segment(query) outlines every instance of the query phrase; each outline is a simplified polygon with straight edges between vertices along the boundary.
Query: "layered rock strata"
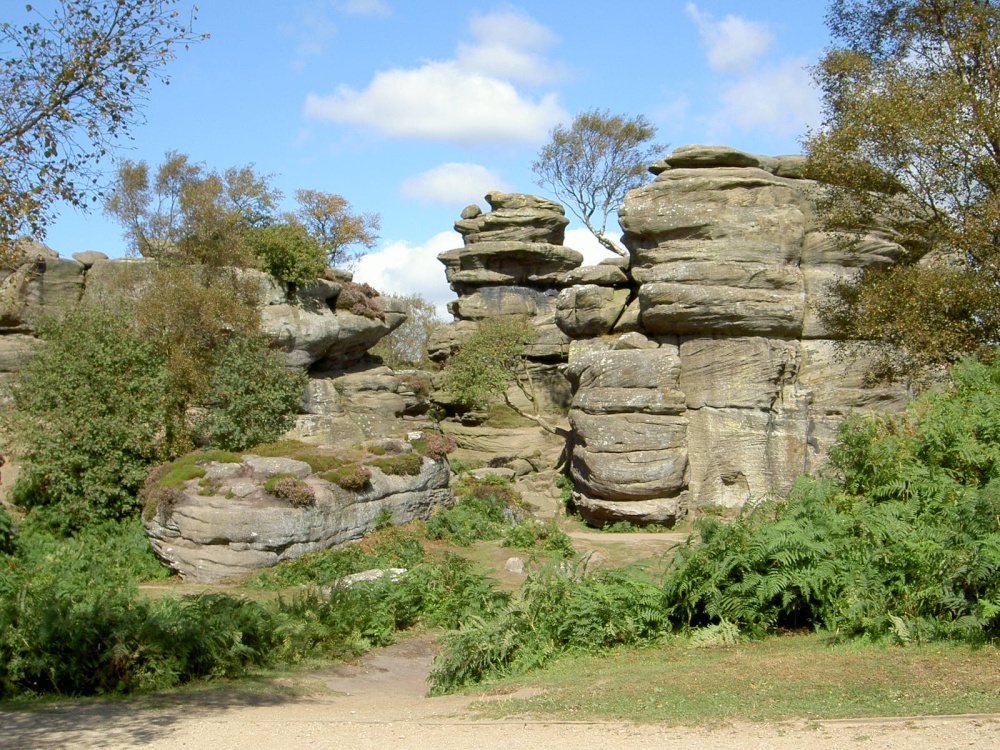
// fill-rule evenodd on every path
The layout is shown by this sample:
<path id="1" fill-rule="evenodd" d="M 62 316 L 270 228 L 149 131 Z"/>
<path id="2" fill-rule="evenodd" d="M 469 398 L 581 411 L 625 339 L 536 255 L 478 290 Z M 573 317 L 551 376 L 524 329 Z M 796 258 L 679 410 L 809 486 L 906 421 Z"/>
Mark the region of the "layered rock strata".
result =
<path id="1" fill-rule="evenodd" d="M 348 272 L 331 269 L 337 280 L 320 279 L 294 290 L 260 271 L 246 270 L 240 272 L 260 285 L 262 304 L 262 328 L 290 365 L 318 370 L 343 369 L 357 363 L 368 349 L 405 321 L 405 314 L 391 298 L 376 298 L 376 302 L 384 313 L 382 317 L 361 315 L 338 307 L 337 302 L 343 288 L 352 282 Z M 125 286 L 143 283 L 153 261 L 138 259 L 110 259 L 102 253 L 88 251 L 74 254 L 71 259 L 63 258 L 45 245 L 21 241 L 19 247 L 21 260 L 9 268 L 0 271 L 0 372 L 14 372 L 30 346 L 37 321 L 89 297 L 98 297 Z"/>
<path id="2" fill-rule="evenodd" d="M 629 259 L 610 259 L 597 266 L 567 268 L 555 276 L 550 253 L 551 237 L 540 231 L 520 239 L 537 249 L 521 248 L 518 272 L 485 273 L 504 264 L 502 253 L 491 254 L 489 241 L 480 249 L 470 217 L 496 230 L 503 222 L 470 208 L 465 248 L 441 255 L 458 298 L 451 307 L 458 320 L 435 337 L 436 356 L 443 360 L 487 316 L 519 313 L 534 315 L 540 352 L 570 381 L 570 464 L 580 510 L 593 521 L 669 522 L 690 509 L 707 506 L 733 507 L 787 491 L 796 475 L 821 466 L 844 415 L 869 408 L 900 408 L 907 395 L 902 387 L 865 388 L 865 362 L 842 357 L 818 313 L 831 284 L 869 266 L 894 261 L 902 248 L 879 234 L 846 240 L 820 230 L 813 206 L 820 186 L 807 178 L 802 156 L 761 157 L 726 147 L 686 146 L 650 166 L 655 180 L 629 193 L 618 212 Z M 528 206 L 540 199 L 518 196 L 518 206 Z M 562 213 L 546 204 L 546 215 Z"/>
<path id="3" fill-rule="evenodd" d="M 462 235 L 465 246 L 439 254 L 451 287 L 459 296 L 448 307 L 456 322 L 439 327 L 432 335 L 428 345 L 430 358 L 443 362 L 477 329 L 482 320 L 515 314 L 529 318 L 538 335 L 526 348 L 528 378 L 535 386 L 535 404 L 525 402 L 525 394 L 513 387 L 509 395 L 516 404 L 519 400 L 529 413 L 538 407 L 551 419 L 564 422 L 570 389 L 561 371 L 569 353 L 570 336 L 557 325 L 559 293 L 563 290 L 565 275 L 582 265 L 582 254 L 562 245 L 567 221 L 561 204 L 533 195 L 492 192 L 485 196 L 491 210 L 484 213 L 478 206 L 467 206 L 454 228 Z M 481 462 L 497 456 L 535 460 L 551 464 L 563 452 L 562 442 L 529 421 L 492 426 L 483 415 L 465 414 L 462 420 L 446 420 L 442 426 L 460 445 L 459 455 Z M 453 405 L 445 392 L 438 391 L 433 396 L 441 407 L 453 411 Z"/>

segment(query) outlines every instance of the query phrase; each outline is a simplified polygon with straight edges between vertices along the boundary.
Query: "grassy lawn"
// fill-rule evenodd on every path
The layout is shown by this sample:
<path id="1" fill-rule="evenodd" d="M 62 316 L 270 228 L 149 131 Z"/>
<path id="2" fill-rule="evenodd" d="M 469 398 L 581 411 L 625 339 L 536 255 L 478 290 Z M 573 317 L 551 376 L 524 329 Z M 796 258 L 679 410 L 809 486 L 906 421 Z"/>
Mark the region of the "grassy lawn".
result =
<path id="1" fill-rule="evenodd" d="M 572 656 L 560 659 L 546 669 L 497 684 L 491 692 L 503 694 L 531 688 L 542 692 L 534 697 L 485 702 L 477 706 L 483 716 L 493 718 L 526 715 L 543 718 L 585 720 L 626 720 L 690 725 L 729 721 L 767 722 L 794 719 L 826 719 L 1000 712 L 1000 650 L 993 646 L 975 649 L 968 646 L 943 644 L 901 647 L 836 642 L 832 637 L 812 634 L 782 637 L 725 648 L 695 648 L 685 639 L 672 639 L 661 647 L 616 652 L 603 656 Z"/>

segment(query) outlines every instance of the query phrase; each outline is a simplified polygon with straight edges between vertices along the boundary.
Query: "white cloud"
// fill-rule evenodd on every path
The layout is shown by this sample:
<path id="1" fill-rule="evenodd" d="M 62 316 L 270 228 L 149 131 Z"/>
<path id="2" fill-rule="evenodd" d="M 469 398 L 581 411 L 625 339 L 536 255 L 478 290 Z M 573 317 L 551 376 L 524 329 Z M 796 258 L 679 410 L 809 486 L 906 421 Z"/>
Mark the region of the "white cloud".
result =
<path id="1" fill-rule="evenodd" d="M 495 173 L 484 166 L 476 164 L 450 162 L 433 168 L 417 176 L 405 180 L 399 188 L 403 195 L 425 202 L 449 204 L 467 204 L 478 201 L 490 190 L 499 190 L 508 192 L 512 189 Z"/>
<path id="2" fill-rule="evenodd" d="M 297 18 L 295 22 L 282 25 L 280 29 L 284 34 L 296 42 L 295 51 L 295 57 L 291 63 L 291 67 L 295 69 L 304 68 L 309 58 L 316 57 L 324 53 L 337 35 L 337 27 L 325 14 L 322 8 L 314 4 L 299 9 Z"/>
<path id="3" fill-rule="evenodd" d="M 304 114 L 309 118 L 364 126 L 387 137 L 414 138 L 465 144 L 492 143 L 542 142 L 551 128 L 569 118 L 553 91 L 534 97 L 522 94 L 513 84 L 526 82 L 536 84 L 550 81 L 562 75 L 562 66 L 548 62 L 542 53 L 556 39 L 548 29 L 521 12 L 499 12 L 473 17 L 470 23 L 471 43 L 459 43 L 455 59 L 430 61 L 413 68 L 400 68 L 377 72 L 366 88 L 359 90 L 341 84 L 331 95 L 308 94 Z"/>
<path id="4" fill-rule="evenodd" d="M 340 0 L 336 5 L 337 9 L 345 14 L 358 16 L 371 17 L 388 17 L 392 15 L 391 7 L 383 0 Z"/>
<path id="5" fill-rule="evenodd" d="M 502 79 L 537 84 L 547 83 L 562 78 L 566 73 L 564 66 L 550 62 L 542 54 L 558 40 L 549 29 L 523 13 L 511 11 L 475 15 L 470 22 L 470 31 L 475 43 L 460 43 L 457 49 L 456 60 L 459 67 L 470 72 L 476 72 Z"/>
<path id="6" fill-rule="evenodd" d="M 437 307 L 440 315 L 446 320 L 450 319 L 446 309 L 447 302 L 457 297 L 446 281 L 444 265 L 437 260 L 437 255 L 441 252 L 463 246 L 463 240 L 456 232 L 448 231 L 433 236 L 422 245 L 414 246 L 404 242 L 394 242 L 373 253 L 369 253 L 360 259 L 354 273 L 354 280 L 359 283 L 368 283 L 383 293 L 407 295 L 419 294 Z"/>
<path id="7" fill-rule="evenodd" d="M 762 56 L 766 54 L 775 40 L 775 34 L 766 23 L 747 20 L 738 16 L 728 15 L 721 20 L 717 20 L 709 13 L 700 11 L 694 3 L 690 2 L 685 5 L 685 12 L 695 24 L 706 48 L 709 65 L 715 70 L 739 72 L 758 61 Z"/>
<path id="8" fill-rule="evenodd" d="M 808 126 L 818 125 L 820 121 L 820 99 L 807 68 L 808 61 L 804 58 L 787 59 L 778 65 L 757 70 L 728 85 L 721 94 L 721 108 L 714 118 L 713 128 L 724 132 L 728 130 L 760 130 L 782 138 L 803 133 Z"/>
<path id="9" fill-rule="evenodd" d="M 365 90 L 358 91 L 342 85 L 330 96 L 307 95 L 306 117 L 369 126 L 388 136 L 440 140 L 462 143 L 542 141 L 551 127 L 567 118 L 566 112 L 559 106 L 556 94 L 550 93 L 535 101 L 521 96 L 512 84 L 495 78 L 463 70 L 453 61 L 428 63 L 419 68 L 379 72 Z"/>
<path id="10" fill-rule="evenodd" d="M 569 248 L 578 251 L 584 256 L 583 265 L 596 265 L 602 260 L 607 258 L 618 257 L 598 242 L 595 236 L 587 228 L 574 228 L 566 231 L 564 245 Z M 605 236 L 619 243 L 622 235 L 607 232 Z"/>

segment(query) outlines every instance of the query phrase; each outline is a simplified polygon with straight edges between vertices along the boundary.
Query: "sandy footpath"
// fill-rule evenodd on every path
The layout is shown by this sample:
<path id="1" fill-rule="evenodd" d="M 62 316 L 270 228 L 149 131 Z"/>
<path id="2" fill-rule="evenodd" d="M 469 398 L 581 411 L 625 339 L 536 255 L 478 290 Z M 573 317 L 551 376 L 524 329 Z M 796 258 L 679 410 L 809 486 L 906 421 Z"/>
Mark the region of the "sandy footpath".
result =
<path id="1" fill-rule="evenodd" d="M 735 750 L 837 750 L 849 748 L 911 749 L 1000 748 L 1000 715 L 909 719 L 726 725 L 714 728 L 679 728 L 656 725 L 510 720 L 477 722 L 469 708 L 474 698 L 463 696 L 424 698 L 432 653 L 431 640 L 422 636 L 372 654 L 357 664 L 311 674 L 333 693 L 307 697 L 210 693 L 132 701 L 61 703 L 27 710 L 0 711 L 0 747 L 4 750 L 33 750 L 44 748 L 239 750 L 357 750 L 414 749 L 539 750 L 543 748 L 571 748 L 575 750 L 662 749 Z"/>

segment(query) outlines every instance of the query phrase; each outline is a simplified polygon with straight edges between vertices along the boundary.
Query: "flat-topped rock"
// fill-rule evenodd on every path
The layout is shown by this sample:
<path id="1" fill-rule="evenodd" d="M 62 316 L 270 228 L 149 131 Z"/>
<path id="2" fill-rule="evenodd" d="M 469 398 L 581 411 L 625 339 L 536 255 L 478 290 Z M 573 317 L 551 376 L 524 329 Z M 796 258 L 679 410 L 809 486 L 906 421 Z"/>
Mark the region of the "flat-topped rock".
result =
<path id="1" fill-rule="evenodd" d="M 583 257 L 579 252 L 562 246 L 544 242 L 502 241 L 476 242 L 478 243 L 440 253 L 437 259 L 445 265 L 446 276 L 452 288 L 461 295 L 481 286 L 520 285 L 540 287 L 556 287 L 564 273 L 582 265 Z"/>

